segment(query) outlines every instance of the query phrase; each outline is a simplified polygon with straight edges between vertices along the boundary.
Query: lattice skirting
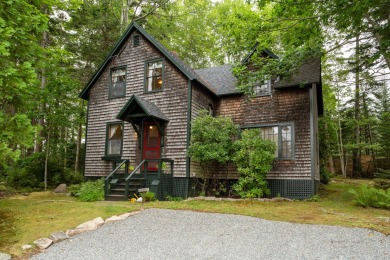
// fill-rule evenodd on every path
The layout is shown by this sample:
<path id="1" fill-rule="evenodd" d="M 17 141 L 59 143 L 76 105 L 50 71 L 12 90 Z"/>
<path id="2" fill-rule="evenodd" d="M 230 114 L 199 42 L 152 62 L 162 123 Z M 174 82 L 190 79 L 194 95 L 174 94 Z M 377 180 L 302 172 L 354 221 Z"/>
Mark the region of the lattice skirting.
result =
<path id="1" fill-rule="evenodd" d="M 282 197 L 293 199 L 305 199 L 309 198 L 315 194 L 316 189 L 313 184 L 312 180 L 304 179 L 292 179 L 290 180 L 272 179 L 267 180 L 269 189 L 271 190 L 271 197 L 275 197 L 279 195 Z"/>

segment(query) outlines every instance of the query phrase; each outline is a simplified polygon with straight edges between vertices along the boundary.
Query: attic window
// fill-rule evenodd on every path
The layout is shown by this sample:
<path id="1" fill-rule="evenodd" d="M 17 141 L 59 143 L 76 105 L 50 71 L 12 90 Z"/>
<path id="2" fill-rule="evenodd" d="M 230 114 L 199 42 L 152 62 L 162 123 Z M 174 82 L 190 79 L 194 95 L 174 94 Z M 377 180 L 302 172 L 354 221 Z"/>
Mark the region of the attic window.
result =
<path id="1" fill-rule="evenodd" d="M 109 96 L 109 98 L 114 98 L 121 97 L 125 96 L 126 82 L 126 67 L 121 67 L 119 68 L 115 68 L 111 69 L 110 76 Z"/>
<path id="2" fill-rule="evenodd" d="M 255 83 L 254 87 L 253 88 L 253 94 L 256 96 L 261 96 L 270 95 L 271 93 L 271 80 L 267 80 L 260 83 Z"/>
<path id="3" fill-rule="evenodd" d="M 138 35 L 134 35 L 133 38 L 133 47 L 138 47 L 140 44 L 140 36 Z"/>

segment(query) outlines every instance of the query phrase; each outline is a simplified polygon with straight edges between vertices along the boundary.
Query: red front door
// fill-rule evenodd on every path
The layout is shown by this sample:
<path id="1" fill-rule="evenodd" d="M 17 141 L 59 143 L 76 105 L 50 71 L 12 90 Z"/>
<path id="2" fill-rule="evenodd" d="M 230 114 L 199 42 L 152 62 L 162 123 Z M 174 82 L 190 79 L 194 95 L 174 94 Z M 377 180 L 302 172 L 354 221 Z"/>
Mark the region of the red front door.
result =
<path id="1" fill-rule="evenodd" d="M 144 123 L 143 132 L 143 144 L 142 159 L 160 159 L 161 155 L 161 150 L 160 141 L 161 143 L 160 135 L 159 131 L 157 127 L 154 123 Z M 150 171 L 157 171 L 158 162 L 157 161 L 155 162 L 149 162 L 148 165 L 147 170 Z"/>

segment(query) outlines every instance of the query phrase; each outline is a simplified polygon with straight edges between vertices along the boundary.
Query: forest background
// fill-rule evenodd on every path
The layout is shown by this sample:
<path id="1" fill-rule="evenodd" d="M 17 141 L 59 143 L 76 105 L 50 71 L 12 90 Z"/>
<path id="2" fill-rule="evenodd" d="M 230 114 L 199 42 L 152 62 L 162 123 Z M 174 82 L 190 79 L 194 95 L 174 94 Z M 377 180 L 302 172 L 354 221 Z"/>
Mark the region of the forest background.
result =
<path id="1" fill-rule="evenodd" d="M 204 0 L 3 0 L 0 3 L 0 181 L 16 187 L 45 188 L 62 183 L 76 183 L 83 180 L 84 140 L 86 117 L 86 103 L 77 96 L 129 24 L 135 20 L 165 46 L 194 68 L 201 68 L 230 63 L 237 65 L 257 41 L 260 49 L 268 48 L 281 57 L 275 66 L 266 66 L 258 71 L 253 80 L 269 75 L 285 74 L 309 57 L 321 57 L 325 113 L 320 120 L 320 148 L 322 173 L 326 175 L 326 170 L 350 177 L 373 177 L 374 173 L 390 167 L 390 4 L 387 0 Z M 362 155 L 368 163 L 361 167 Z"/>

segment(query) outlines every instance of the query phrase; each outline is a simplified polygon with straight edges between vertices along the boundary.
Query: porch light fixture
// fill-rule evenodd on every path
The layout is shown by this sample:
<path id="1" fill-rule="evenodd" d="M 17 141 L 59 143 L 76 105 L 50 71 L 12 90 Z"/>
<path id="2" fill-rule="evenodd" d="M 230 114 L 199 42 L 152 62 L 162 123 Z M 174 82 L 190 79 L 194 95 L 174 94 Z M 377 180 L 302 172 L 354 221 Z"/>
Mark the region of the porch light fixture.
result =
<path id="1" fill-rule="evenodd" d="M 150 128 L 152 131 L 153 127 L 154 126 L 149 126 L 149 130 Z"/>

